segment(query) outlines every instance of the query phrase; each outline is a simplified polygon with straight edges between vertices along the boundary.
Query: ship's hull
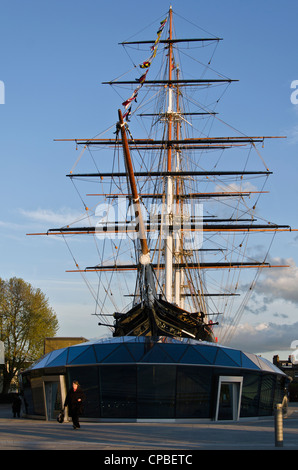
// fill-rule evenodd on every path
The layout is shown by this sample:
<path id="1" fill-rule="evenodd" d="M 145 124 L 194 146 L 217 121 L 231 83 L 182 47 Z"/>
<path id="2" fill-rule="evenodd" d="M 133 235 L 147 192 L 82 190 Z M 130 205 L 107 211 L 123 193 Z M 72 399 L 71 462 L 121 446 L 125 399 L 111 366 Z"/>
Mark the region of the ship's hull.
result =
<path id="1" fill-rule="evenodd" d="M 215 341 L 211 326 L 210 326 L 203 321 L 199 314 L 191 314 L 161 299 L 155 299 L 152 305 L 148 305 L 141 303 L 135 306 L 125 314 L 116 316 L 115 329 L 113 336 L 163 336 L 192 338 L 199 340 L 213 342 Z"/>

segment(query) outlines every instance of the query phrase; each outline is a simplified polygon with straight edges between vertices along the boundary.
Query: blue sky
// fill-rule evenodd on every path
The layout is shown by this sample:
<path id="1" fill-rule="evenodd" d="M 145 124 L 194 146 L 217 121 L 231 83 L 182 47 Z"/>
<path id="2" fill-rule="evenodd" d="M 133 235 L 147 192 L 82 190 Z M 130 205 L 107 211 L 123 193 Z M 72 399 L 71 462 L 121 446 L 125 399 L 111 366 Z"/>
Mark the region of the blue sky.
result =
<path id="1" fill-rule="evenodd" d="M 0 5 L 0 79 L 5 87 L 5 103 L 0 105 L 1 206 L 0 211 L 0 276 L 6 279 L 13 276 L 21 277 L 45 292 L 60 321 L 59 336 L 82 336 L 93 338 L 107 332 L 97 327 L 93 300 L 82 279 L 64 271 L 74 266 L 64 243 L 44 237 L 27 237 L 26 233 L 46 230 L 77 214 L 81 208 L 79 199 L 66 175 L 78 157 L 74 144 L 53 141 L 60 138 L 92 137 L 115 123 L 119 98 L 110 87 L 100 84 L 120 75 L 132 66 L 128 57 L 118 44 L 149 25 L 155 25 L 167 12 L 171 2 L 160 0 L 146 3 L 133 0 L 108 2 L 97 0 L 19 0 L 9 1 L 1 0 Z M 233 126 L 248 135 L 282 135 L 288 138 L 266 142 L 262 155 L 273 174 L 266 189 L 270 191 L 263 202 L 266 218 L 298 228 L 297 198 L 298 154 L 298 105 L 291 103 L 291 82 L 298 79 L 297 46 L 297 26 L 298 4 L 291 0 L 252 0 L 248 2 L 232 0 L 173 0 L 171 4 L 181 26 L 177 33 L 181 38 L 199 33 L 178 18 L 183 17 L 207 31 L 224 39 L 216 50 L 215 69 L 238 81 L 230 87 L 220 106 L 221 116 Z M 252 300 L 234 344 L 244 344 L 250 352 L 288 350 L 292 341 L 298 339 L 298 238 L 294 232 L 277 235 L 270 256 L 292 261 L 292 269 L 266 276 Z M 151 37 L 151 27 L 144 31 L 144 39 Z"/>

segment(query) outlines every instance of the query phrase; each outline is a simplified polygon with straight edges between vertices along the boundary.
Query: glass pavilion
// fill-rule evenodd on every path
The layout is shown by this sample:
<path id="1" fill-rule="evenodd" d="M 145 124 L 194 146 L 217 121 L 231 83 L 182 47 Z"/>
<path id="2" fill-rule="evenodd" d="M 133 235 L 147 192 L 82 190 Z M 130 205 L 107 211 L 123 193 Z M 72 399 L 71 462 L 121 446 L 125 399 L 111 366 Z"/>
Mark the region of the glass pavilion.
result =
<path id="1" fill-rule="evenodd" d="M 275 404 L 281 402 L 286 381 L 286 375 L 273 364 L 259 356 L 211 343 L 165 337 L 116 337 L 87 342 L 53 351 L 43 357 L 22 373 L 22 380 L 27 416 L 44 419 L 55 419 L 63 405 L 66 393 L 73 380 L 78 380 L 86 396 L 82 420 L 113 421 L 180 420 L 237 420 L 242 418 L 272 416 Z"/>

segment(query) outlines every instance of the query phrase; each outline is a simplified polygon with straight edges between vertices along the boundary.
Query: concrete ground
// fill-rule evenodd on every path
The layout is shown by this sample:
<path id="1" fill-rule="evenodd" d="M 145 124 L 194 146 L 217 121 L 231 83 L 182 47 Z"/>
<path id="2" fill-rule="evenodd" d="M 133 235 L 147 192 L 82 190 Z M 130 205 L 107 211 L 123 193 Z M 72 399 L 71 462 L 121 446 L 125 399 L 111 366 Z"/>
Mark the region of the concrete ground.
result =
<path id="1" fill-rule="evenodd" d="M 167 452 L 194 456 L 198 450 L 298 450 L 298 407 L 290 405 L 287 418 L 283 418 L 283 447 L 275 447 L 275 427 L 274 418 L 269 418 L 226 423 L 155 423 L 107 423 L 81 422 L 81 429 L 73 430 L 71 423 L 64 423 L 60 424 L 56 421 L 35 420 L 20 418 L 12 418 L 11 405 L 0 405 L 0 450 L 100 450 L 102 458 L 115 458 L 125 451 L 125 455 L 139 455 L 137 451 L 149 451 L 141 454 L 145 456 L 142 462 L 151 455 L 151 464 L 157 464 L 154 460 L 156 455 L 163 454 Z M 177 456 L 177 460 L 185 458 Z"/>

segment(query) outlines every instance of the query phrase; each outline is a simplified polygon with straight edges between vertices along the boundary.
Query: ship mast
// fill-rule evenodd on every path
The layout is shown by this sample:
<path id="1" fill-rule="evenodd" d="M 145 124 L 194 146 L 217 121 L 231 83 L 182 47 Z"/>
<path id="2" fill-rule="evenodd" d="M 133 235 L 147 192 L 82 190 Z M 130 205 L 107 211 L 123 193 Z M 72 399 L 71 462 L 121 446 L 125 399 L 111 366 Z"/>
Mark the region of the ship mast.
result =
<path id="1" fill-rule="evenodd" d="M 172 223 L 173 215 L 173 179 L 171 174 L 166 179 L 166 231 L 167 231 L 165 239 L 165 297 L 168 302 L 172 302 L 173 274 L 173 233 L 169 231 L 169 227 Z M 173 47 L 171 42 L 172 38 L 172 7 L 170 7 L 169 14 L 169 29 L 168 76 L 169 83 L 168 88 L 168 108 L 167 112 L 168 120 L 168 142 L 172 141 L 172 124 L 173 101 L 172 74 Z M 169 144 L 167 154 L 167 171 L 172 173 L 172 148 Z"/>
<path id="2" fill-rule="evenodd" d="M 139 195 L 137 189 L 129 148 L 125 129 L 125 125 L 122 114 L 121 110 L 119 108 L 118 113 L 119 119 L 119 123 L 123 145 L 125 162 L 127 170 L 130 183 L 131 193 L 132 191 L 133 204 L 135 212 L 135 216 L 138 221 L 139 229 L 139 237 L 141 245 L 141 250 L 142 254 L 140 258 L 141 264 L 149 264 L 150 262 L 149 248 L 148 247 L 146 233 L 143 219 L 142 215 Z"/>
<path id="3" fill-rule="evenodd" d="M 150 256 L 150 251 L 148 247 L 146 231 L 141 208 L 140 199 L 138 192 L 129 148 L 123 116 L 121 110 L 118 110 L 119 122 L 119 126 L 121 134 L 123 146 L 125 163 L 128 175 L 132 195 L 133 207 L 138 227 L 139 238 L 141 246 L 141 254 L 139 258 L 139 261 L 141 269 L 141 275 L 143 279 L 141 287 L 143 291 L 142 299 L 143 298 L 146 306 L 153 307 L 156 294 L 156 290 L 154 286 L 153 273 Z M 155 331 L 154 322 L 151 322 L 153 331 Z"/>
<path id="4" fill-rule="evenodd" d="M 183 271 L 179 268 L 175 270 L 174 287 L 175 285 L 175 301 L 176 305 L 183 309 L 184 303 L 181 296 L 181 288 L 183 284 Z M 183 234 L 180 230 L 176 235 L 175 246 L 175 259 L 178 264 L 182 262 L 182 257 L 181 255 L 183 247 L 182 238 Z M 182 216 L 182 209 L 183 201 L 178 199 L 177 198 L 176 205 L 176 217 L 178 218 Z M 177 85 L 176 98 L 176 113 L 180 117 L 179 94 L 179 89 Z M 177 148 L 176 153 L 176 171 L 179 172 L 180 168 L 180 160 L 179 151 Z M 180 120 L 176 119 L 176 139 L 179 140 L 180 136 Z M 176 178 L 176 193 L 179 198 L 180 192 L 180 178 Z M 179 70 L 177 66 L 176 73 L 178 81 L 179 79 Z"/>

